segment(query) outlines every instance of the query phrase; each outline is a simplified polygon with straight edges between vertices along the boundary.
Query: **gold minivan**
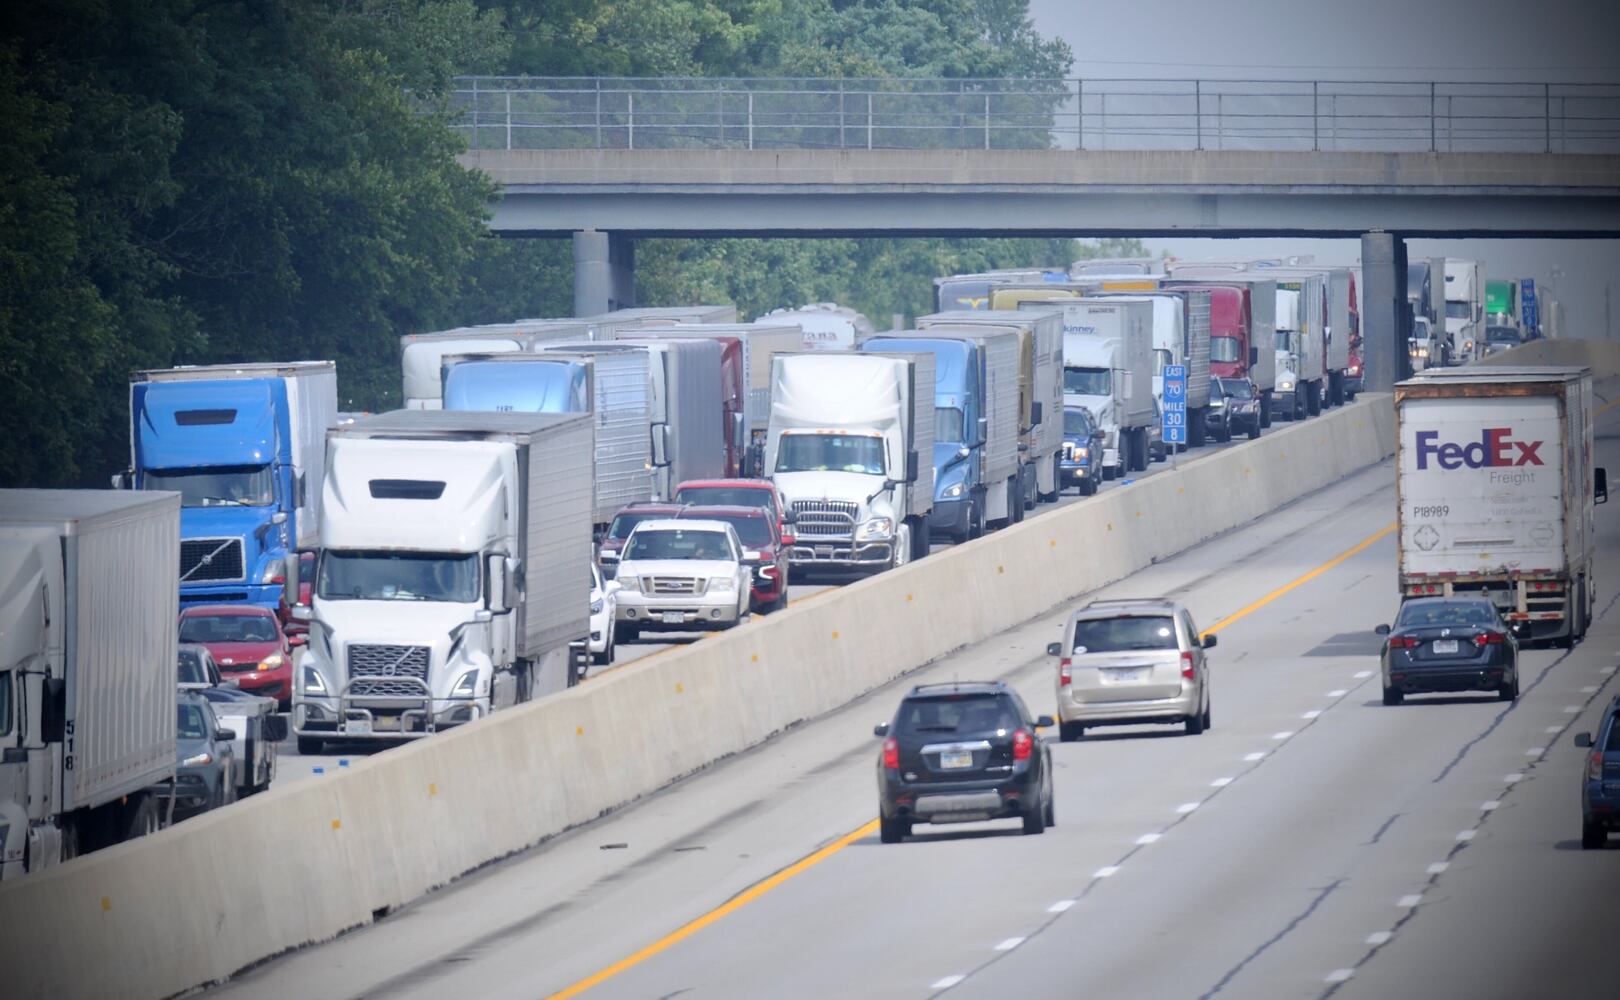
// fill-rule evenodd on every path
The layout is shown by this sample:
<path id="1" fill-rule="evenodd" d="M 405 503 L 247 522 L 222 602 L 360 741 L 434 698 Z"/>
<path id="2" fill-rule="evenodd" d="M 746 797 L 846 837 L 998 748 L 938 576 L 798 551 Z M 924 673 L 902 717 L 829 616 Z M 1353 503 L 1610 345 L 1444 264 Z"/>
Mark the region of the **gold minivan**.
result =
<path id="1" fill-rule="evenodd" d="M 1187 609 L 1177 602 L 1161 599 L 1095 601 L 1071 613 L 1064 627 L 1063 641 L 1049 645 L 1048 653 L 1057 658 L 1056 697 L 1060 736 L 1064 742 L 1080 739 L 1089 726 L 1180 723 L 1189 735 L 1200 734 L 1211 725 L 1208 650 L 1216 645 L 1215 635 L 1201 636 Z"/>

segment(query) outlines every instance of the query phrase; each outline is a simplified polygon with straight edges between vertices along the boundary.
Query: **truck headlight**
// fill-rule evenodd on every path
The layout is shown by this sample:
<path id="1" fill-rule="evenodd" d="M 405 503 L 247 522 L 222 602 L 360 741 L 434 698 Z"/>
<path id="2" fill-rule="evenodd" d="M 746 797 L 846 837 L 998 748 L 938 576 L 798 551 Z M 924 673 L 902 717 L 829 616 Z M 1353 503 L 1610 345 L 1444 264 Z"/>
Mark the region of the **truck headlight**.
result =
<path id="1" fill-rule="evenodd" d="M 1294 387 L 1294 382 L 1289 380 L 1284 380 L 1278 384 L 1278 391 L 1291 391 Z"/>
<path id="2" fill-rule="evenodd" d="M 891 537 L 893 526 L 892 520 L 887 517 L 875 517 L 862 524 L 856 532 L 856 541 L 886 540 Z"/>
<path id="3" fill-rule="evenodd" d="M 451 697 L 470 697 L 475 693 L 479 671 L 475 669 L 466 672 L 458 679 L 451 693 Z"/>
<path id="4" fill-rule="evenodd" d="M 723 577 L 717 576 L 709 579 L 707 586 L 707 593 L 734 593 L 736 589 L 736 582 L 734 577 L 727 576 Z"/>
<path id="5" fill-rule="evenodd" d="M 305 665 L 303 672 L 304 688 L 307 694 L 327 694 L 327 689 L 323 677 L 317 669 L 309 665 Z"/>
<path id="6" fill-rule="evenodd" d="M 205 752 L 185 758 L 182 762 L 182 766 L 201 766 L 211 764 L 214 759 L 211 753 Z"/>
<path id="7" fill-rule="evenodd" d="M 957 482 L 945 488 L 941 493 L 941 497 L 947 499 L 960 497 L 965 491 L 965 482 Z"/>

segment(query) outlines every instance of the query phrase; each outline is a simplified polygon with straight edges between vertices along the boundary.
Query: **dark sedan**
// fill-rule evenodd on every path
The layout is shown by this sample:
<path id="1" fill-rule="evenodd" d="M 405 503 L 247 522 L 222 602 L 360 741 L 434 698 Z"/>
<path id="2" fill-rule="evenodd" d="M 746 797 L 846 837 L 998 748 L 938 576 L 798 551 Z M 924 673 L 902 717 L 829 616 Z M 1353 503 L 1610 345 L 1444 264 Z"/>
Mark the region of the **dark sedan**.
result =
<path id="1" fill-rule="evenodd" d="M 904 697 L 892 723 L 875 727 L 874 733 L 885 740 L 876 768 L 880 795 L 880 840 L 894 844 L 910 834 L 916 821 L 939 824 L 1009 818 L 1020 819 L 1025 834 L 1039 834 L 1055 823 L 1051 752 L 1036 730 L 1054 724 L 1048 716 L 1032 717 L 1021 698 L 1003 682 L 941 684 L 915 687 Z"/>
<path id="2" fill-rule="evenodd" d="M 1408 599 L 1402 606 L 1394 627 L 1380 624 L 1375 631 L 1386 638 L 1380 655 L 1384 705 L 1399 705 L 1407 694 L 1476 691 L 1496 693 L 1502 700 L 1516 700 L 1520 690 L 1517 668 L 1518 646 L 1514 631 L 1501 617 L 1491 600 L 1480 598 L 1435 598 Z"/>
<path id="3" fill-rule="evenodd" d="M 196 692 L 182 690 L 178 692 L 177 709 L 176 748 L 178 763 L 177 779 L 173 787 L 175 819 L 181 818 L 224 806 L 236 800 L 235 761 L 232 744 L 238 734 L 219 726 L 212 706 Z M 166 799 L 171 793 L 170 785 L 153 787 L 154 792 Z"/>
<path id="4" fill-rule="evenodd" d="M 1575 738 L 1575 745 L 1587 751 L 1583 766 L 1582 787 L 1582 848 L 1595 849 L 1605 846 L 1610 832 L 1620 830 L 1620 696 L 1616 696 L 1609 704 L 1603 714 L 1595 740 L 1590 732 L 1579 733 Z"/>

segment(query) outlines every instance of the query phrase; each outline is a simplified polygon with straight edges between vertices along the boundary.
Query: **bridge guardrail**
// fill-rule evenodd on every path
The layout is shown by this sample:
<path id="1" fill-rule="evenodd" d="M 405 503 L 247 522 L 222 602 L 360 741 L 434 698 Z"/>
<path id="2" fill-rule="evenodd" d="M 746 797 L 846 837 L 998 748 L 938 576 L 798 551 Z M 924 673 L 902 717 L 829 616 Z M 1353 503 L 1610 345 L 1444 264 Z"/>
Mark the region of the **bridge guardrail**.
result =
<path id="1" fill-rule="evenodd" d="M 450 96 L 451 123 L 475 149 L 1010 149 L 1620 153 L 1620 84 L 1086 79 L 857 79 L 461 77 Z"/>

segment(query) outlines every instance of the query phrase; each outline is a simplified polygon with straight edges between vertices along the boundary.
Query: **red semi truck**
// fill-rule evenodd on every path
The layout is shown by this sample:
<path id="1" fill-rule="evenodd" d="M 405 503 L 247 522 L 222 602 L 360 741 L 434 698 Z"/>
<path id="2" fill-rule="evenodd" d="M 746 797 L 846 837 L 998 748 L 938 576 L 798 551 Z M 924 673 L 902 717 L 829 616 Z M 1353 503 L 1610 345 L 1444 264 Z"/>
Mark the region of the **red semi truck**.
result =
<path id="1" fill-rule="evenodd" d="M 1270 331 L 1261 339 L 1256 336 L 1250 289 L 1246 284 L 1203 283 L 1190 281 L 1163 281 L 1165 288 L 1208 292 L 1210 296 L 1210 374 L 1222 378 L 1248 378 L 1254 383 L 1261 400 L 1261 427 L 1271 424 L 1272 398 L 1275 375 L 1275 358 Z"/>

